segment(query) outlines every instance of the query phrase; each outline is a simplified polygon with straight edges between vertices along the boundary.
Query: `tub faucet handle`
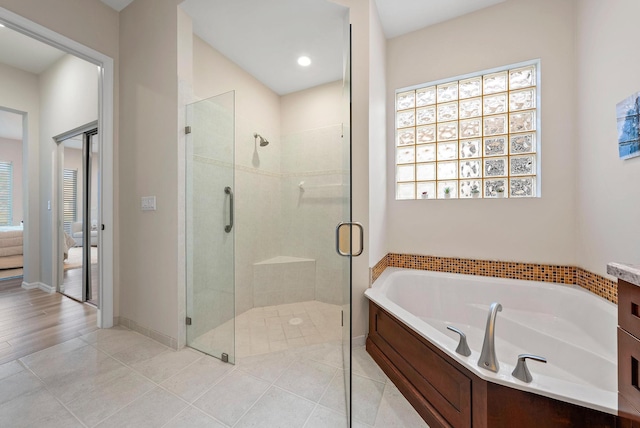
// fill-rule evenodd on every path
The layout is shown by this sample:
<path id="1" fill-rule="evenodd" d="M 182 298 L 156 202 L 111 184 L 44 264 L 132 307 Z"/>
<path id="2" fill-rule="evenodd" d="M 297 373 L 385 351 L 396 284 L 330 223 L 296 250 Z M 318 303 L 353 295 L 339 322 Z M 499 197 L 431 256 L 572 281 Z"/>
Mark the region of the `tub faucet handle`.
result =
<path id="1" fill-rule="evenodd" d="M 458 345 L 455 352 L 464 356 L 471 356 L 471 351 L 468 345 L 465 333 L 459 329 L 455 327 L 448 325 L 447 329 L 459 334 L 460 337 Z"/>
<path id="2" fill-rule="evenodd" d="M 530 359 L 544 363 L 548 363 L 547 362 L 546 358 L 540 356 L 529 354 L 520 354 L 518 357 L 518 361 L 516 366 L 512 373 L 513 376 L 522 381 L 528 383 L 532 382 L 532 377 L 526 363 L 526 359 Z"/>

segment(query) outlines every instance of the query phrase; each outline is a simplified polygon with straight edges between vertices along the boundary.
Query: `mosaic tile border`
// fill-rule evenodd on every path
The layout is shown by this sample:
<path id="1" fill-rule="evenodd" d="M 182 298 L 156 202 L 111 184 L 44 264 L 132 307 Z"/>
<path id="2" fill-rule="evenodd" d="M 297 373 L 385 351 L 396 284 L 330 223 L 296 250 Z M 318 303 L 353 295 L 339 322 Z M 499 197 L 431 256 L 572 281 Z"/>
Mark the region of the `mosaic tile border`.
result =
<path id="1" fill-rule="evenodd" d="M 389 253 L 378 262 L 372 269 L 371 277 L 374 282 L 387 267 L 395 267 L 443 272 L 537 281 L 577 285 L 597 295 L 617 304 L 617 283 L 602 276 L 573 266 L 550 265 L 527 263 L 469 259 Z"/>
<path id="2" fill-rule="evenodd" d="M 617 282 L 581 268 L 576 268 L 576 285 L 586 289 L 616 304 L 618 301 L 618 289 Z"/>

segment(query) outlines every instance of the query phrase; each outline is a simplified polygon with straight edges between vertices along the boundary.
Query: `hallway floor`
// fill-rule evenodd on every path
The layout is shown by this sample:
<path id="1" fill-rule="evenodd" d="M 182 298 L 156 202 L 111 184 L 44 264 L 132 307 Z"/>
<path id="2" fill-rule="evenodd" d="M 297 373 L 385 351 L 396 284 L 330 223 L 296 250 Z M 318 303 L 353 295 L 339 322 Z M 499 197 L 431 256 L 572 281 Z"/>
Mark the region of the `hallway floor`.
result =
<path id="1" fill-rule="evenodd" d="M 39 426 L 46 427 L 242 427 L 320 427 L 335 428 L 344 426 L 343 381 L 341 366 L 341 350 L 339 342 L 316 344 L 263 355 L 240 358 L 236 365 L 227 364 L 188 348 L 180 351 L 174 351 L 144 336 L 121 327 L 92 332 L 0 366 L 0 426 L 15 427 Z M 423 421 L 367 354 L 362 346 L 353 350 L 353 403 L 354 427 L 426 427 Z"/>

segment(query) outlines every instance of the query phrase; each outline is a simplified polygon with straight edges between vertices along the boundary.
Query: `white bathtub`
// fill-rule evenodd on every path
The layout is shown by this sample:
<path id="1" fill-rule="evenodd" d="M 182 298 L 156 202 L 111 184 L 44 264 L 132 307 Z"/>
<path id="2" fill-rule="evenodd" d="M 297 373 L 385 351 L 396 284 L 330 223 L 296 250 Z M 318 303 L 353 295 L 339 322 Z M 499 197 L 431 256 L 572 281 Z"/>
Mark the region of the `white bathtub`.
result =
<path id="1" fill-rule="evenodd" d="M 617 346 L 616 342 L 617 306 L 577 286 L 548 283 L 394 268 L 387 268 L 366 293 L 367 297 L 480 377 L 488 381 L 617 415 Z M 477 366 L 482 346 L 489 307 L 492 302 L 500 302 L 503 310 L 497 314 L 495 347 L 500 366 L 497 374 Z M 523 352 L 547 357 L 547 364 L 526 360 L 534 381 L 528 384 L 514 378 L 511 374 L 517 361 L 517 356 Z M 465 332 L 472 354 L 468 357 L 456 354 L 458 335 L 448 330 L 447 325 L 455 326 Z"/>

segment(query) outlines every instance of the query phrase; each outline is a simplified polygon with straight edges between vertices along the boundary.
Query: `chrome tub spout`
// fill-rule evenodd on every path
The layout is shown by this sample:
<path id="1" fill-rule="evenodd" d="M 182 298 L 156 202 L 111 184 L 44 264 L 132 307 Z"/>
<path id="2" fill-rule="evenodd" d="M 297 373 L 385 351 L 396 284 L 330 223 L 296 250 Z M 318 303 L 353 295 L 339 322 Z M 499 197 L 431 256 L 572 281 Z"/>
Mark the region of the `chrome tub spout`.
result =
<path id="1" fill-rule="evenodd" d="M 496 302 L 493 302 L 490 307 L 489 315 L 488 315 L 483 345 L 478 365 L 480 367 L 497 373 L 499 369 L 499 364 L 495 350 L 495 325 L 497 312 L 502 311 L 502 307 L 500 303 Z"/>

